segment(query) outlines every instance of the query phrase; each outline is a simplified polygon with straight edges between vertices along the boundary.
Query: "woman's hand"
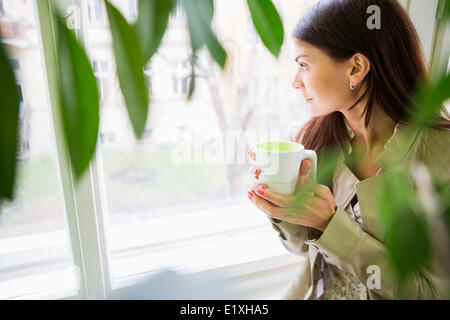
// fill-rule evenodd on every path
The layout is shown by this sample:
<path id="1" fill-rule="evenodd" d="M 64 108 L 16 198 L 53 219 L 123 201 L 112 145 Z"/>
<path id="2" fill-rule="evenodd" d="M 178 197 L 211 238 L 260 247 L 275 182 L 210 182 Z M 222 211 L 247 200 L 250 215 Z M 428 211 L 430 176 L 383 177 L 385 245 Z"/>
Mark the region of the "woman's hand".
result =
<path id="1" fill-rule="evenodd" d="M 333 196 L 329 188 L 309 180 L 307 176 L 311 164 L 309 159 L 304 159 L 301 165 L 295 193 L 292 195 L 284 196 L 268 190 L 266 185 L 261 183 L 254 183 L 250 186 L 249 197 L 254 204 L 271 218 L 280 220 L 295 224 L 311 227 L 319 230 L 323 232 L 337 209 L 337 205 Z M 256 177 L 260 175 L 261 170 L 253 166 L 250 170 Z M 249 155 L 254 161 L 254 154 L 250 150 Z"/>

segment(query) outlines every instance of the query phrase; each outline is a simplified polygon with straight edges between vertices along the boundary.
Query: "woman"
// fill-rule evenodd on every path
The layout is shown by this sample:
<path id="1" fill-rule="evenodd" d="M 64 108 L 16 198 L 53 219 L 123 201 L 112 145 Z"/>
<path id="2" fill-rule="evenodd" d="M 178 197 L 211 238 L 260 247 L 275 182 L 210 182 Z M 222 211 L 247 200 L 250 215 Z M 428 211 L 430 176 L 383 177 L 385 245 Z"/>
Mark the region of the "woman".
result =
<path id="1" fill-rule="evenodd" d="M 319 181 L 302 206 L 294 207 L 294 196 L 283 196 L 270 191 L 264 184 L 253 184 L 249 193 L 250 200 L 269 217 L 283 244 L 290 252 L 307 256 L 296 277 L 285 290 L 284 299 L 394 299 L 400 297 L 399 289 L 389 267 L 384 232 L 379 225 L 376 208 L 377 193 L 390 168 L 399 165 L 416 166 L 425 165 L 431 175 L 448 185 L 450 180 L 450 160 L 448 150 L 450 145 L 449 122 L 447 114 L 443 111 L 434 114 L 423 129 L 414 129 L 408 122 L 415 109 L 411 108 L 413 93 L 422 81 L 427 81 L 427 72 L 418 36 L 405 10 L 394 0 L 331 0 L 318 2 L 300 20 L 293 31 L 298 69 L 292 86 L 302 92 L 312 116 L 293 139 L 318 153 L 319 163 L 318 173 L 324 170 L 328 162 L 325 153 L 331 150 L 339 150 L 330 180 Z M 436 252 L 429 267 L 409 278 L 401 297 L 415 299 L 446 298 L 448 271 L 443 256 Z M 380 28 L 368 28 L 367 20 L 370 16 L 366 9 L 372 5 L 378 6 L 381 20 Z M 308 179 L 306 175 L 310 166 L 309 159 L 301 163 L 297 188 L 301 188 Z M 442 238 L 436 248 L 446 251 L 447 240 Z M 261 170 L 253 166 L 251 172 L 257 180 Z M 250 157 L 255 160 L 255 152 L 249 151 Z"/>

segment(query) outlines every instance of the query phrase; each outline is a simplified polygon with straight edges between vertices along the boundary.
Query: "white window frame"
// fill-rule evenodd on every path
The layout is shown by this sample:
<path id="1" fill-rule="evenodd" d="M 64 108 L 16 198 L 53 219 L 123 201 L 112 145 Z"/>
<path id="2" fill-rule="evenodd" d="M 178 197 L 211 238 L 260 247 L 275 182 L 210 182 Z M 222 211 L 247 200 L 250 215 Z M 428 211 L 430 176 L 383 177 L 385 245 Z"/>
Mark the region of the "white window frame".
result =
<path id="1" fill-rule="evenodd" d="M 113 280 L 111 269 L 111 253 L 108 249 L 108 233 L 120 232 L 120 228 L 133 227 L 131 226 L 109 227 L 107 210 L 103 174 L 101 153 L 99 147 L 87 171 L 78 183 L 75 182 L 68 160 L 67 148 L 61 135 L 62 130 L 58 107 L 57 85 L 55 71 L 56 63 L 52 24 L 48 0 L 35 1 L 41 40 L 42 51 L 44 56 L 46 78 L 48 82 L 48 94 L 51 107 L 52 120 L 57 147 L 58 162 L 68 222 L 71 253 L 77 274 L 73 275 L 79 282 L 79 287 L 72 288 L 69 281 L 67 287 L 49 288 L 46 292 L 22 293 L 18 290 L 14 298 L 39 299 L 47 298 L 54 299 L 106 299 L 120 296 L 122 290 L 133 286 L 158 269 L 131 271 L 128 276 Z M 231 261 L 221 261 L 207 266 L 193 265 L 184 269 L 183 273 L 201 275 L 216 271 L 223 273 L 236 284 L 235 288 L 253 294 L 256 298 L 260 288 L 267 287 L 281 289 L 293 276 L 302 258 L 288 252 L 282 248 L 276 233 L 271 227 L 269 221 L 260 220 L 260 224 L 252 224 L 247 221 L 247 226 L 239 230 L 217 228 L 215 235 L 216 251 L 229 249 L 233 242 L 242 246 L 250 242 L 246 240 L 250 237 L 260 237 L 260 245 L 271 250 L 262 251 L 251 257 L 237 257 Z M 423 42 L 430 66 L 439 65 L 446 59 L 448 65 L 448 49 L 449 29 L 439 21 L 439 11 L 442 7 L 443 0 L 429 0 L 426 7 L 421 4 L 422 0 L 403 0 L 402 3 L 413 18 Z M 133 267 L 132 261 L 151 264 L 153 258 L 165 252 L 149 250 L 142 254 L 125 257 L 121 261 L 125 276 L 127 266 Z M 67 274 L 59 271 L 49 274 L 31 274 L 35 281 L 50 279 L 68 278 Z M 11 285 L 20 287 L 19 278 L 11 278 Z M 84 42 L 85 37 L 82 26 L 78 33 L 79 39 Z M 213 210 L 203 212 L 195 212 L 191 214 L 208 216 Z M 85 12 L 81 17 L 81 26 L 86 25 L 87 17 Z M 72 4 L 81 5 L 81 0 L 72 0 Z M 241 204 L 246 210 L 252 208 L 249 204 Z M 205 241 L 206 233 L 202 245 L 210 245 L 211 241 Z M 218 209 L 231 211 L 231 206 Z M 227 240 L 226 234 L 235 234 Z M 49 232 L 48 237 L 58 236 Z M 54 268 L 57 269 L 57 256 Z M 431 20 L 434 27 L 429 28 Z M 233 212 L 229 216 L 224 216 L 229 220 Z M 191 229 L 192 233 L 199 232 Z M 191 237 L 193 245 L 195 239 Z M 24 270 L 29 274 L 31 270 Z M 273 243 L 278 242 L 278 247 Z"/>
<path id="2" fill-rule="evenodd" d="M 104 100 L 110 94 L 110 89 L 107 85 L 109 84 L 105 82 L 105 78 L 108 79 L 109 75 L 109 66 L 106 60 L 93 59 L 92 61 L 92 65 L 94 72 L 95 77 L 96 77 L 100 93 L 100 100 Z M 106 88 L 106 92 L 109 94 L 105 96 L 105 86 Z"/>

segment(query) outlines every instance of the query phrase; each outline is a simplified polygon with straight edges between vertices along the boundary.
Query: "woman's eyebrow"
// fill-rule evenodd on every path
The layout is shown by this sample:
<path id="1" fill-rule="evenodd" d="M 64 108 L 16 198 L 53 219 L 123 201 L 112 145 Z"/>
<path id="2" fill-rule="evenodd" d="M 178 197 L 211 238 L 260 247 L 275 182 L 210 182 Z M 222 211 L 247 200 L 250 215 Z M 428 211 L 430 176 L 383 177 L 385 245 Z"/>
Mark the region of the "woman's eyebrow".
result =
<path id="1" fill-rule="evenodd" d="M 298 58 L 303 57 L 310 57 L 308 55 L 302 54 L 300 55 L 299 55 L 295 58 L 295 62 L 299 63 L 298 62 L 298 60 L 297 62 Z"/>

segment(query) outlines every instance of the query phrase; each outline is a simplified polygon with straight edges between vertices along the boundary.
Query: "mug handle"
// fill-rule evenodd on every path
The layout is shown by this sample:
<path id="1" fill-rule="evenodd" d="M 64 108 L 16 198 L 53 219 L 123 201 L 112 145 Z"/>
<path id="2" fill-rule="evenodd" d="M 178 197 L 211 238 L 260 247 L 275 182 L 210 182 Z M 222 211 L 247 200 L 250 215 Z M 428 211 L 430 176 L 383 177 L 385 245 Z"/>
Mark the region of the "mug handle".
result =
<path id="1" fill-rule="evenodd" d="M 313 150 L 311 150 L 305 149 L 304 152 L 307 156 L 306 158 L 310 159 L 312 163 L 312 165 L 310 171 L 308 175 L 313 181 L 316 181 L 317 173 L 317 155 L 315 151 Z"/>
<path id="2" fill-rule="evenodd" d="M 316 181 L 317 171 L 317 155 L 315 151 L 313 150 L 303 149 L 305 150 L 303 150 L 306 155 L 305 159 L 307 158 L 311 160 L 312 164 L 310 171 L 308 175 L 313 181 Z M 276 223 L 278 224 L 283 221 L 273 218 L 272 220 Z"/>

